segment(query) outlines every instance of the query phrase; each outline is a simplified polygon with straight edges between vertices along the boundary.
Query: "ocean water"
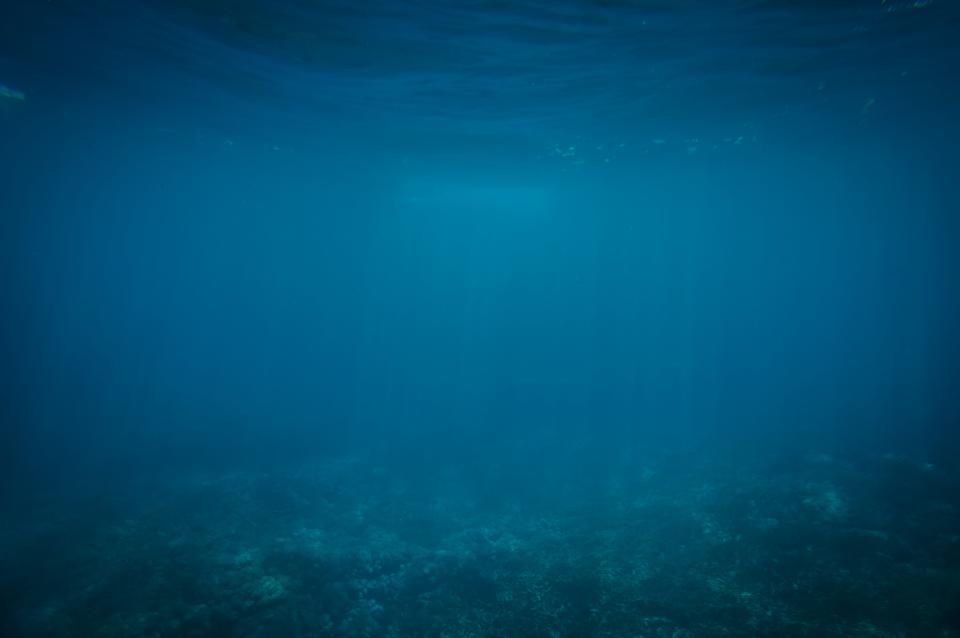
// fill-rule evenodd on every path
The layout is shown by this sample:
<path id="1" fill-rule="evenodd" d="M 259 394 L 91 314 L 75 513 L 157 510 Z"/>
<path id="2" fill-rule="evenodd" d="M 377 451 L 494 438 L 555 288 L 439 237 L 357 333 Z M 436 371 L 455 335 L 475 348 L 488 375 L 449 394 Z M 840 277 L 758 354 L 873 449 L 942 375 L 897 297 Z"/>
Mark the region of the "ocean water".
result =
<path id="1" fill-rule="evenodd" d="M 0 16 L 0 636 L 39 638 L 364 637 L 470 638 L 959 637 L 960 624 L 960 5 L 950 0 L 394 0 L 7 0 Z"/>

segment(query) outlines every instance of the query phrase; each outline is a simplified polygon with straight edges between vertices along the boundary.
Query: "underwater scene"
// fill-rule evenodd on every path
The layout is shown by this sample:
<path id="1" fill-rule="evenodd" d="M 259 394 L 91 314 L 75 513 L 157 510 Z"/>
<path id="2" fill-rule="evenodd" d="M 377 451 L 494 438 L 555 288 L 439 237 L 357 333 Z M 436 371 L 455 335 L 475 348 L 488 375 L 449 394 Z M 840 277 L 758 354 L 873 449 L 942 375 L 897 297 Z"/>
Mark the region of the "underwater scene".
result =
<path id="1" fill-rule="evenodd" d="M 960 3 L 946 0 L 8 0 L 0 5 L 0 637 L 22 638 L 960 638 Z"/>

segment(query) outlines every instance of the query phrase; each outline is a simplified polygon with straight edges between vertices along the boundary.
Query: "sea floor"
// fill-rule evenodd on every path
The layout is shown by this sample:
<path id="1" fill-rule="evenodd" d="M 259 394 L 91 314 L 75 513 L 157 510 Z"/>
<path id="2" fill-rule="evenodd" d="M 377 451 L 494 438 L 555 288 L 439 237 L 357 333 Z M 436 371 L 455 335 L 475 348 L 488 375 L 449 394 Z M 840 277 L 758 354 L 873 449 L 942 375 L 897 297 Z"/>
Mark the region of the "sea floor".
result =
<path id="1" fill-rule="evenodd" d="M 854 461 L 814 453 L 753 469 L 741 463 L 674 464 L 666 459 L 579 477 L 555 475 L 482 490 L 452 469 L 414 476 L 357 459 L 333 459 L 272 471 L 170 474 L 81 498 L 40 501 L 10 517 L 0 540 L 0 625 L 8 636 L 93 638 L 234 636 L 243 637 L 600 637 L 841 636 L 874 637 L 960 637 L 960 492 L 956 475 L 922 462 L 889 455 L 866 456 Z"/>

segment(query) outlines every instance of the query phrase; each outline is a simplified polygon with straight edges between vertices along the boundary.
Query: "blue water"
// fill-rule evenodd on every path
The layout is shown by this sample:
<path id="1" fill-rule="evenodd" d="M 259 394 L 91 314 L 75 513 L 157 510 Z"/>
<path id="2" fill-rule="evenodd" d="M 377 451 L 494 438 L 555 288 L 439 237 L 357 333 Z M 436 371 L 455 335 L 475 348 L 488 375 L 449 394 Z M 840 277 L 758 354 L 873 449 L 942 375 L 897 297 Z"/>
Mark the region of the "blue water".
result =
<path id="1" fill-rule="evenodd" d="M 960 330 L 960 172 L 960 7 L 947 0 L 517 1 L 312 2 L 305 0 L 12 0 L 0 11 L 0 631 L 9 636 L 597 636 L 960 636 Z"/>

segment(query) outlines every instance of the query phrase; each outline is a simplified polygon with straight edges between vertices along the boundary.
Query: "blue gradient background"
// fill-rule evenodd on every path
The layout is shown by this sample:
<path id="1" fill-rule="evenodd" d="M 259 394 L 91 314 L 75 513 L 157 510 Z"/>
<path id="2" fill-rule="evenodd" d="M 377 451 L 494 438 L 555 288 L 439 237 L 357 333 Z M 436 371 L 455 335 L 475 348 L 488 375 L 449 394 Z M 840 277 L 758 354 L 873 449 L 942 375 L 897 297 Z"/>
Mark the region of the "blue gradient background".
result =
<path id="1" fill-rule="evenodd" d="M 641 450 L 766 454 L 805 449 L 897 449 L 949 464 L 958 447 L 958 104 L 960 13 L 951 2 L 414 3 L 156 2 L 12 2 L 0 22 L 0 80 L 27 96 L 0 109 L 0 357 L 4 485 L 10 487 L 108 481 L 160 468 L 281 465 L 315 455 L 371 452 L 412 472 L 447 462 L 471 469 L 484 481 L 536 481 L 538 462 L 601 464 Z"/>

